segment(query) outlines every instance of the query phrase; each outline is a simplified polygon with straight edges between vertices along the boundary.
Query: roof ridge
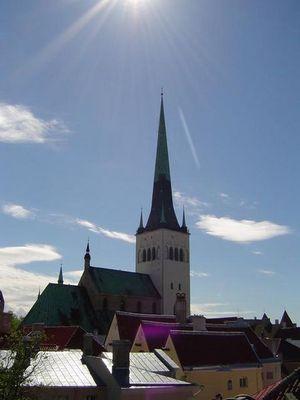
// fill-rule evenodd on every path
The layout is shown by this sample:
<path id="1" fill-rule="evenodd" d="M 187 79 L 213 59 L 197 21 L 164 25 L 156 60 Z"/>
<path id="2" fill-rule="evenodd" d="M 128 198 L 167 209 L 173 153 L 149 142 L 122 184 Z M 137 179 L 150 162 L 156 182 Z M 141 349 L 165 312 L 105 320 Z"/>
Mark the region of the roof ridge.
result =
<path id="1" fill-rule="evenodd" d="M 195 335 L 204 336 L 239 336 L 246 337 L 245 333 L 243 332 L 230 332 L 210 331 L 202 331 L 176 330 L 171 330 L 170 333 Z"/>

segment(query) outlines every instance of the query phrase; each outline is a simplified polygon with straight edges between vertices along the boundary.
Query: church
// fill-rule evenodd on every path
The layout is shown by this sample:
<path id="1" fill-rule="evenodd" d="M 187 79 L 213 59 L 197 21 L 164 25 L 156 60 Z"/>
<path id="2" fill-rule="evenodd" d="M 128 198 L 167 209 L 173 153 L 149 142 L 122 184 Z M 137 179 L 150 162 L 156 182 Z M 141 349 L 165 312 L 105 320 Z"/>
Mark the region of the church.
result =
<path id="1" fill-rule="evenodd" d="M 85 255 L 83 272 L 78 285 L 63 284 L 63 270 L 61 268 L 57 284 L 49 283 L 40 295 L 22 322 L 24 326 L 41 323 L 47 326 L 70 325 L 77 325 L 89 332 L 97 331 L 101 334 L 105 334 L 116 310 L 148 314 L 158 314 L 173 315 L 176 296 L 179 292 L 185 299 L 187 316 L 190 312 L 190 262 L 189 233 L 186 223 L 184 209 L 181 224 L 179 224 L 173 205 L 172 191 L 164 108 L 163 93 L 161 99 L 154 178 L 151 208 L 148 219 L 145 225 L 141 213 L 139 226 L 136 232 L 136 261 L 135 272 L 131 272 L 114 269 L 100 268 L 91 265 L 90 247 L 88 242 Z"/>

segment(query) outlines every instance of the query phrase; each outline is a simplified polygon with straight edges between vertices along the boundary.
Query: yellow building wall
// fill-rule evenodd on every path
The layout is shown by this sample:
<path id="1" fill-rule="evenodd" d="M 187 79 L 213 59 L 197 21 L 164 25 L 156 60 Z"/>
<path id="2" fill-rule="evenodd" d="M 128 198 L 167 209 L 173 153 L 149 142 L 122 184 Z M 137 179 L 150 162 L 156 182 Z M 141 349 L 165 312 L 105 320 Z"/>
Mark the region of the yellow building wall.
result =
<path id="1" fill-rule="evenodd" d="M 202 386 L 202 390 L 194 398 L 205 400 L 210 400 L 214 399 L 216 395 L 220 393 L 224 398 L 233 397 L 239 394 L 244 394 L 253 395 L 260 391 L 263 387 L 262 372 L 262 367 L 255 367 L 226 368 L 222 369 L 218 368 L 214 369 L 183 370 L 179 360 L 171 338 L 169 337 L 166 344 L 165 353 L 181 368 L 176 374 L 176 379 L 184 380 L 191 383 L 195 383 Z M 240 387 L 240 378 L 247 378 L 247 387 Z M 230 391 L 227 386 L 230 379 L 232 382 L 232 388 Z"/>
<path id="2" fill-rule="evenodd" d="M 264 388 L 280 380 L 281 378 L 281 362 L 277 362 L 263 363 L 262 377 L 263 381 L 263 388 Z"/>

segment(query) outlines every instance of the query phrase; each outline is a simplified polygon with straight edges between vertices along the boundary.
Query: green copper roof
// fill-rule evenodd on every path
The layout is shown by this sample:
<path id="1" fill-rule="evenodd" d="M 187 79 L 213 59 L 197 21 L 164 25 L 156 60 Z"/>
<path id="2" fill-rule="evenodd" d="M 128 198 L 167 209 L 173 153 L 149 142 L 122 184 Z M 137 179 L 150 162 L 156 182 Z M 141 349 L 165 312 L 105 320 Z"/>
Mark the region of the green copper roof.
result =
<path id="1" fill-rule="evenodd" d="M 155 171 L 154 182 L 158 181 L 160 176 L 164 176 L 168 180 L 170 181 L 170 173 L 169 162 L 166 130 L 164 112 L 163 97 L 161 97 L 161 103 L 160 116 L 158 134 L 157 150 L 156 157 Z"/>
<path id="2" fill-rule="evenodd" d="M 92 332 L 97 327 L 96 320 L 92 307 L 86 292 L 85 288 L 73 285 L 55 284 L 49 283 L 45 289 L 40 295 L 23 321 L 23 325 L 29 325 L 40 322 L 48 326 L 61 325 L 65 326 L 72 325 L 77 325 L 89 332 Z"/>
<path id="3" fill-rule="evenodd" d="M 110 269 L 102 268 L 90 267 L 88 271 L 99 292 L 107 294 L 120 295 L 138 296 L 153 297 L 160 297 L 149 275 L 140 273 L 132 272 Z"/>

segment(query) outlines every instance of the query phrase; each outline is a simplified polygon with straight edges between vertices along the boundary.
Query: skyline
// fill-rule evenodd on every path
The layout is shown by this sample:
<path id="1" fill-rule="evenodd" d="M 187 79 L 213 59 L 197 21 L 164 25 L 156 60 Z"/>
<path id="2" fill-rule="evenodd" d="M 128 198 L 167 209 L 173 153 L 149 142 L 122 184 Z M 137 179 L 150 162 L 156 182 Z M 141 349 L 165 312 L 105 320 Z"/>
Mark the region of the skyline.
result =
<path id="1" fill-rule="evenodd" d="M 300 7 L 296 1 L 260 3 L 256 1 L 242 5 L 237 0 L 228 4 L 192 1 L 185 8 L 177 0 L 161 2 L 71 1 L 57 0 L 43 7 L 32 0 L 25 5 L 2 4 L 0 8 L 2 48 L 0 94 L 0 175 L 2 186 L 0 200 L 2 233 L 0 247 L 0 286 L 8 304 L 17 312 L 23 312 L 48 282 L 56 280 L 62 262 L 66 281 L 75 283 L 83 266 L 84 251 L 89 236 L 93 265 L 134 271 L 134 235 L 139 223 L 140 207 L 144 209 L 144 223 L 148 216 L 151 200 L 159 109 L 160 87 L 164 87 L 165 110 L 174 201 L 179 222 L 184 205 L 191 236 L 191 281 L 192 311 L 212 315 L 236 314 L 260 317 L 264 311 L 273 319 L 280 318 L 285 307 L 293 319 L 299 320 L 297 285 L 299 259 L 298 158 L 299 138 L 296 133 L 300 125 L 297 107 L 299 103 L 299 30 L 297 23 Z"/>

